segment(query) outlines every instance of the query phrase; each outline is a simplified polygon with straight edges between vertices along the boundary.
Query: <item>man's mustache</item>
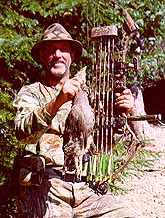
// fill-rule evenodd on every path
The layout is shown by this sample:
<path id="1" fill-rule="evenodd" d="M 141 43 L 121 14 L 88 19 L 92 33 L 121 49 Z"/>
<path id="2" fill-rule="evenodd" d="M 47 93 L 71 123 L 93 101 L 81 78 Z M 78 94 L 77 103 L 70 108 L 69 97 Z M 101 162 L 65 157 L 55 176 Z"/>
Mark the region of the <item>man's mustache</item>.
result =
<path id="1" fill-rule="evenodd" d="M 65 64 L 66 65 L 65 61 L 61 59 L 59 59 L 55 57 L 53 58 L 49 61 L 49 65 L 50 67 L 55 65 L 56 64 L 60 64 L 58 63 Z"/>
<path id="2" fill-rule="evenodd" d="M 69 67 L 64 60 L 63 60 L 56 58 L 51 58 L 53 59 L 49 61 L 51 62 L 48 63 L 48 69 L 51 70 L 52 66 L 53 68 L 55 64 L 57 64 L 61 63 L 65 65 L 65 72 L 67 72 L 69 68 Z"/>

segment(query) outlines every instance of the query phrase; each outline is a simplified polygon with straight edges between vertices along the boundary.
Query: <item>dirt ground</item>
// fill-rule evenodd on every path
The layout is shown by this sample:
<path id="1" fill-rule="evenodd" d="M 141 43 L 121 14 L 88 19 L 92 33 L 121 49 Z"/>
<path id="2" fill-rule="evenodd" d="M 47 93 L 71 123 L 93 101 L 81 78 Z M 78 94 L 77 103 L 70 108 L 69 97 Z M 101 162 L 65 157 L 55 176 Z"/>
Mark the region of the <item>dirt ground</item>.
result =
<path id="1" fill-rule="evenodd" d="M 133 210 L 136 215 L 137 218 L 165 218 L 165 127 L 158 129 L 154 129 L 155 135 L 156 135 L 155 146 L 149 146 L 145 148 L 150 149 L 160 152 L 160 156 L 161 157 L 156 160 L 154 160 L 154 166 L 148 169 L 143 173 L 140 174 L 140 173 L 136 176 L 129 177 L 122 185 L 121 183 L 121 187 L 125 188 L 129 191 L 125 194 L 121 194 L 116 197 L 119 198 Z"/>

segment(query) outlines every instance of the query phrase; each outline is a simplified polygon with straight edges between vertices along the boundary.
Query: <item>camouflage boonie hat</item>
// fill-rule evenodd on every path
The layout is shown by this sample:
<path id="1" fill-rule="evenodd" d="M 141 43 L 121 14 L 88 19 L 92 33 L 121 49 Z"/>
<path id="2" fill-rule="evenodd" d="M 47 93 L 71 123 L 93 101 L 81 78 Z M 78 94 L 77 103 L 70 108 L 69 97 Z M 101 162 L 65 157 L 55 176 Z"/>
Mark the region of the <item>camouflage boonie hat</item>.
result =
<path id="1" fill-rule="evenodd" d="M 40 54 L 45 48 L 45 46 L 51 46 L 53 42 L 54 43 L 58 43 L 60 41 L 67 41 L 70 43 L 71 47 L 71 51 L 73 52 L 74 56 L 74 58 L 73 58 L 75 62 L 78 61 L 81 56 L 82 52 L 82 45 L 79 41 L 75 40 L 72 39 L 71 35 L 67 32 L 63 26 L 58 23 L 54 23 L 47 28 L 42 36 L 41 40 L 37 43 L 34 46 L 31 51 L 32 56 L 38 63 L 42 63 L 40 56 Z"/>

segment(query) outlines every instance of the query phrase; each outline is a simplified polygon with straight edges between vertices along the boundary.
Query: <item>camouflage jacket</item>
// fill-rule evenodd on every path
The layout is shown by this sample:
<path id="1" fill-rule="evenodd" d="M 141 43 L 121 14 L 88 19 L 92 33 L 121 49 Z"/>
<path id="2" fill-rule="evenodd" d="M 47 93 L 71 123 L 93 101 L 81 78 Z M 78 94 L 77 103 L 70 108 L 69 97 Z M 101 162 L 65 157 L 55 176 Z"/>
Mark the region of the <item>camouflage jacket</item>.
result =
<path id="1" fill-rule="evenodd" d="M 51 116 L 46 110 L 45 105 L 49 102 L 59 94 L 60 90 L 54 87 L 50 87 L 46 86 L 39 82 L 22 87 L 15 98 L 13 104 L 17 108 L 17 112 L 15 120 L 15 125 L 17 137 L 23 142 L 27 144 L 26 146 L 26 150 L 36 153 L 36 145 L 39 144 L 40 146 L 40 154 L 44 155 L 48 162 L 52 163 L 56 166 L 63 165 L 64 161 L 64 156 L 62 147 L 63 143 L 63 139 L 61 135 L 64 129 L 66 119 L 71 108 L 71 101 L 64 104 L 60 108 L 55 116 Z"/>

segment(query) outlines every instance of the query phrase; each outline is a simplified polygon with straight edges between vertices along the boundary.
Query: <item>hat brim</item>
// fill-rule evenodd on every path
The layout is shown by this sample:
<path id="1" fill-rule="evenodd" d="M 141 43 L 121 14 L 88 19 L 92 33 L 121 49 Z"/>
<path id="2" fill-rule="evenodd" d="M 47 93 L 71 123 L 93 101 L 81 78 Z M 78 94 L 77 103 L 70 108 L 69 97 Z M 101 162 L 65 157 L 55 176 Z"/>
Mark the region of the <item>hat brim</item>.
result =
<path id="1" fill-rule="evenodd" d="M 73 61 L 75 62 L 79 61 L 82 55 L 82 45 L 79 41 L 71 39 L 69 40 L 70 39 L 64 40 L 60 40 L 62 39 L 57 40 L 51 39 L 53 40 L 44 40 L 40 41 L 34 45 L 31 51 L 31 54 L 35 61 L 39 63 L 40 64 L 42 64 L 42 61 L 40 55 L 41 57 L 42 49 L 44 52 L 45 46 L 49 47 L 51 44 L 51 47 L 53 43 L 64 42 L 69 42 L 71 46 L 71 51 L 73 54 Z"/>

